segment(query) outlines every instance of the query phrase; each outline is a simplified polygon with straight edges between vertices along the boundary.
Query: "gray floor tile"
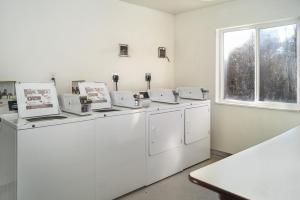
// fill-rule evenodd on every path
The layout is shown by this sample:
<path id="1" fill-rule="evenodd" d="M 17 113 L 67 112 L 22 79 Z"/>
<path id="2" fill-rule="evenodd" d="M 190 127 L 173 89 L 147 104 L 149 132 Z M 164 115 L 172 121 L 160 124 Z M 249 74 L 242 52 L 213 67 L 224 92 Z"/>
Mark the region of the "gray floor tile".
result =
<path id="1" fill-rule="evenodd" d="M 192 183 L 188 180 L 188 176 L 191 171 L 198 169 L 205 166 L 222 159 L 222 157 L 212 156 L 212 158 L 199 164 L 185 170 L 184 171 L 163 180 L 147 187 L 141 189 L 119 198 L 116 200 L 218 200 L 218 194 L 199 186 Z"/>

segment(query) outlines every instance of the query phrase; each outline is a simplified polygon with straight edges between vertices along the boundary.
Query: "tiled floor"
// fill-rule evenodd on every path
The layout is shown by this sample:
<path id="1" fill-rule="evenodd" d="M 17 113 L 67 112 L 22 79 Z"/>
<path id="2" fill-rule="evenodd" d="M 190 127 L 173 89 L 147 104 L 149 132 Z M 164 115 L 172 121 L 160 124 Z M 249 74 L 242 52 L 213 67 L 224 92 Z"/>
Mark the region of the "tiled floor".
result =
<path id="1" fill-rule="evenodd" d="M 212 156 L 212 158 L 188 169 L 187 169 L 182 172 L 161 181 L 149 186 L 131 193 L 120 198 L 117 200 L 217 200 L 219 199 L 217 194 L 211 191 L 199 186 L 192 183 L 188 180 L 188 176 L 190 172 L 222 159 L 223 157 L 216 156 Z"/>

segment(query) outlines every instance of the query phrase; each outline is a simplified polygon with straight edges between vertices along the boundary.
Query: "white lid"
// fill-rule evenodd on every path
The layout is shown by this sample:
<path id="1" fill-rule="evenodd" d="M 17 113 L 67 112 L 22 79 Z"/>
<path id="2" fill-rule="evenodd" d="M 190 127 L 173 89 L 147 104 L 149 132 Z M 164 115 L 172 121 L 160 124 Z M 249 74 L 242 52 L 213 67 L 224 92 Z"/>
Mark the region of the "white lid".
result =
<path id="1" fill-rule="evenodd" d="M 82 96 L 86 96 L 89 98 L 88 99 L 92 100 L 92 106 L 91 104 L 92 109 L 97 109 L 110 108 L 112 107 L 111 102 L 109 91 L 105 83 L 101 82 L 79 82 L 78 85 L 81 97 Z"/>
<path id="2" fill-rule="evenodd" d="M 18 108 L 19 117 L 22 118 L 35 117 L 51 115 L 55 115 L 60 113 L 57 95 L 56 89 L 54 83 L 50 82 L 51 83 L 16 83 L 16 94 L 17 98 Z"/>

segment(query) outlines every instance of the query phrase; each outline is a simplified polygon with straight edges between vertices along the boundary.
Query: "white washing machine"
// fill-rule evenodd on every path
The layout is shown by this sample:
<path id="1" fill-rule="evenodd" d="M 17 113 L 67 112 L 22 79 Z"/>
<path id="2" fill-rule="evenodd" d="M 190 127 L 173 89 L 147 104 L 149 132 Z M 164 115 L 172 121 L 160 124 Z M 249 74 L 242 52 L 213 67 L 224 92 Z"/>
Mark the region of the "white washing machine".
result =
<path id="1" fill-rule="evenodd" d="M 145 112 L 134 97 L 134 93 L 130 91 L 111 91 L 110 96 L 107 94 L 105 95 L 108 102 L 112 102 L 112 105 L 110 104 L 105 107 L 102 105 L 100 110 L 95 110 L 94 114 L 96 118 L 95 132 L 96 156 L 96 199 L 107 200 L 111 200 L 144 186 L 146 182 L 146 148 L 145 150 L 146 133 Z"/>
<path id="2" fill-rule="evenodd" d="M 81 200 L 95 200 L 95 152 L 94 121 L 93 116 L 88 116 L 80 117 L 64 113 L 59 117 L 67 117 L 60 119 L 43 120 L 35 118 L 36 121 L 30 121 L 19 118 L 17 114 L 1 115 L 0 144 L 0 153 L 7 156 L 0 156 L 0 161 L 3 167 L 0 167 L 0 185 L 4 190 L 0 190 L 0 200 L 51 200 L 55 199 L 60 200 L 64 199 Z"/>
<path id="3" fill-rule="evenodd" d="M 145 142 L 146 138 L 145 127 L 145 112 L 141 109 L 130 110 L 132 109 L 121 108 L 122 110 L 113 112 L 96 114 L 95 126 L 96 134 L 95 138 L 96 150 L 96 199 L 107 200 L 111 200 L 144 186 L 146 181 L 146 160 L 145 153 L 146 155 Z"/>

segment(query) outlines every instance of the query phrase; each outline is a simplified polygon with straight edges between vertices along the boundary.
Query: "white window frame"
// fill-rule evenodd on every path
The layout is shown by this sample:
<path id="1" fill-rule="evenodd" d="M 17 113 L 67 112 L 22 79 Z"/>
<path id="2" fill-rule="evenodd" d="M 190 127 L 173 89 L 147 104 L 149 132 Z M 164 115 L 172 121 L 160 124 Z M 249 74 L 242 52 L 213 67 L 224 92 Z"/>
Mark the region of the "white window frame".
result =
<path id="1" fill-rule="evenodd" d="M 216 88 L 215 103 L 222 104 L 242 106 L 271 109 L 288 110 L 300 111 L 300 18 L 296 18 L 292 19 L 286 19 L 262 23 L 222 29 L 217 29 L 216 34 Z M 289 25 L 297 24 L 297 103 L 272 102 L 270 101 L 259 101 L 259 64 L 259 29 L 263 29 L 268 28 Z M 223 53 L 224 47 L 224 33 L 229 32 L 245 30 L 249 30 L 250 29 L 255 29 L 255 92 L 255 97 L 254 101 L 248 101 L 225 99 L 224 96 L 224 57 Z"/>

